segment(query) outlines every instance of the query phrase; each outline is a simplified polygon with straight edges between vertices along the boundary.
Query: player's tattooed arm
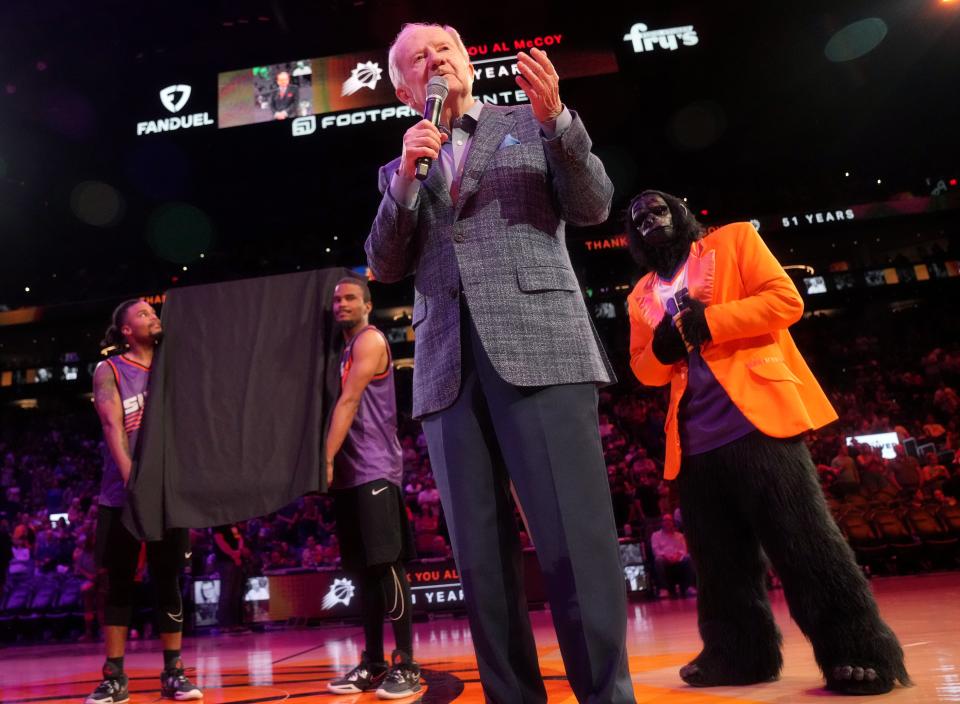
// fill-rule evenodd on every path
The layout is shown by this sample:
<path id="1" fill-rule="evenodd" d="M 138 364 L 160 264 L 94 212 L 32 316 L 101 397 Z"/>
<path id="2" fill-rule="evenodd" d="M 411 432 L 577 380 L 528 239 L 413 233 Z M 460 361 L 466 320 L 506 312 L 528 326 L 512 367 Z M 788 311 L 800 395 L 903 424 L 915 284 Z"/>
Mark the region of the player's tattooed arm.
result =
<path id="1" fill-rule="evenodd" d="M 118 386 L 111 365 L 101 362 L 94 374 L 94 404 L 101 422 L 107 447 L 119 469 L 124 482 L 128 481 L 132 464 L 128 439 L 124 426 L 123 408 Z"/>

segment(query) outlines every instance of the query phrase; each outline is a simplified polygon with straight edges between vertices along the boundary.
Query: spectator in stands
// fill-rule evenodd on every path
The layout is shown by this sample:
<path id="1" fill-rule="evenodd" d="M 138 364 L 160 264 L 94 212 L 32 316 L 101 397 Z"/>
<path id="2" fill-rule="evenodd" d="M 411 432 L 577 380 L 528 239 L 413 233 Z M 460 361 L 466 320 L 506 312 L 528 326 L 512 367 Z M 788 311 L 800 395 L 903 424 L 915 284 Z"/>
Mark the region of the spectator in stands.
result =
<path id="1" fill-rule="evenodd" d="M 958 505 L 958 501 L 955 497 L 946 495 L 943 489 L 938 488 L 933 491 L 933 501 L 943 507 L 954 507 Z"/>
<path id="2" fill-rule="evenodd" d="M 662 528 L 652 534 L 651 541 L 654 557 L 655 576 L 658 589 L 658 595 L 662 598 L 672 594 L 674 584 L 678 584 L 681 595 L 696 595 L 694 571 L 683 534 L 676 530 L 673 516 L 669 513 L 662 515 Z"/>
<path id="3" fill-rule="evenodd" d="M 246 575 L 244 565 L 245 544 L 243 536 L 237 525 L 221 525 L 213 529 L 213 542 L 216 570 L 220 576 L 220 584 L 219 603 L 217 615 L 219 625 L 228 631 L 238 630 L 242 628 L 243 616 L 243 600 Z"/>
<path id="4" fill-rule="evenodd" d="M 322 559 L 322 551 L 318 549 L 317 539 L 313 536 L 308 536 L 301 553 L 301 557 L 300 566 L 306 569 L 314 569 L 320 566 Z"/>
<path id="5" fill-rule="evenodd" d="M 649 457 L 646 449 L 639 446 L 633 452 L 630 467 L 630 479 L 635 485 L 639 485 L 644 477 L 648 475 L 657 476 L 659 472 L 656 463 Z"/>
<path id="6" fill-rule="evenodd" d="M 950 478 L 945 466 L 940 463 L 936 452 L 928 452 L 925 457 L 925 463 L 923 468 L 924 482 L 924 488 L 927 493 L 932 493 L 935 489 L 942 488 L 943 484 Z"/>
<path id="7" fill-rule="evenodd" d="M 71 499 L 67 513 L 67 519 L 70 525 L 77 525 L 83 522 L 85 515 L 85 510 L 82 503 L 81 497 L 77 496 Z"/>
<path id="8" fill-rule="evenodd" d="M 415 471 L 410 473 L 410 474 L 404 488 L 404 491 L 407 496 L 413 496 L 415 501 L 419 494 L 423 489 L 423 486 L 419 476 L 419 471 Z"/>
<path id="9" fill-rule="evenodd" d="M 955 416 L 960 408 L 960 397 L 954 389 L 948 386 L 943 385 L 938 388 L 934 394 L 933 399 L 933 404 L 943 413 L 945 417 Z"/>
<path id="10" fill-rule="evenodd" d="M 276 530 L 276 537 L 282 540 L 289 541 L 293 541 L 297 540 L 297 521 L 300 513 L 298 501 L 281 509 L 274 514 L 274 523 Z"/>
<path id="11" fill-rule="evenodd" d="M 12 538 L 15 542 L 19 539 L 23 539 L 33 548 L 36 538 L 36 533 L 33 526 L 33 520 L 28 512 L 21 512 L 18 518 L 18 522 L 14 530 Z M 19 494 L 19 488 L 16 493 Z"/>
<path id="12" fill-rule="evenodd" d="M 31 548 L 29 543 L 25 537 L 13 537 L 12 558 L 9 564 L 8 573 L 9 577 L 18 577 L 29 576 L 34 573 L 34 565 Z"/>
<path id="13" fill-rule="evenodd" d="M 38 572 L 47 573 L 52 572 L 56 569 L 57 561 L 60 555 L 60 547 L 55 533 L 48 523 L 47 527 L 40 531 L 37 537 L 34 555 Z"/>
<path id="14" fill-rule="evenodd" d="M 435 535 L 432 541 L 431 552 L 434 557 L 445 558 L 450 558 L 452 554 L 451 549 L 446 540 L 442 535 Z"/>
<path id="15" fill-rule="evenodd" d="M 439 529 L 439 508 L 435 505 L 428 505 L 421 510 L 420 514 L 414 516 L 413 522 L 414 526 L 414 531 L 416 534 L 429 533 L 436 533 Z"/>
<path id="16" fill-rule="evenodd" d="M 658 491 L 659 495 L 658 506 L 661 513 L 672 513 L 675 508 L 679 505 L 679 500 L 676 494 L 676 482 L 672 482 L 661 481 Z"/>
<path id="17" fill-rule="evenodd" d="M 661 479 L 657 473 L 646 469 L 641 476 L 637 489 L 637 498 L 640 503 L 641 510 L 645 518 L 650 521 L 655 521 L 660 514 L 659 508 Z"/>
<path id="18" fill-rule="evenodd" d="M 860 471 L 860 489 L 862 494 L 868 497 L 873 497 L 879 494 L 884 493 L 894 496 L 901 488 L 892 481 L 888 474 L 886 465 L 879 449 L 866 445 L 861 445 L 857 460 Z"/>
<path id="19" fill-rule="evenodd" d="M 405 468 L 412 467 L 420 460 L 420 456 L 415 445 L 415 441 L 413 437 L 408 435 L 403 437 L 401 442 L 402 458 L 403 464 Z"/>
<path id="20" fill-rule="evenodd" d="M 610 497 L 613 502 L 613 516 L 616 523 L 618 533 L 623 536 L 625 527 L 634 523 L 640 525 L 643 521 L 643 510 L 637 497 L 637 489 L 629 479 L 624 479 L 623 474 L 618 471 L 610 479 Z"/>
<path id="21" fill-rule="evenodd" d="M 294 568 L 298 566 L 299 562 L 299 554 L 291 546 L 290 542 L 286 541 L 280 541 L 275 544 L 275 549 L 281 556 L 284 564 L 284 568 Z"/>
<path id="22" fill-rule="evenodd" d="M 439 513 L 440 503 L 440 496 L 435 483 L 431 477 L 430 479 L 425 480 L 423 489 L 418 495 L 417 499 L 421 512 L 428 511 L 433 511 L 435 515 Z"/>
<path id="23" fill-rule="evenodd" d="M 922 427 L 923 434 L 928 440 L 936 442 L 940 440 L 945 436 L 946 428 L 941 424 L 937 420 L 933 413 L 928 413 L 926 417 L 926 421 Z"/>
<path id="24" fill-rule="evenodd" d="M 339 542 L 336 535 L 330 535 L 322 553 L 324 565 L 335 565 L 339 564 L 340 560 Z"/>
<path id="25" fill-rule="evenodd" d="M 907 455 L 903 445 L 897 444 L 895 448 L 896 457 L 888 462 L 888 468 L 891 475 L 904 493 L 912 494 L 923 484 L 923 475 L 919 462 L 916 457 Z"/>
<path id="26" fill-rule="evenodd" d="M 318 535 L 322 529 L 322 516 L 315 496 L 305 496 L 303 499 L 303 506 L 296 516 L 297 540 L 298 544 L 305 543 L 310 537 L 314 537 Z"/>
<path id="27" fill-rule="evenodd" d="M 265 517 L 261 520 L 257 538 L 259 545 L 265 546 L 270 544 L 280 536 L 280 531 L 276 528 L 277 523 L 274 518 L 275 514 Z"/>
<path id="28" fill-rule="evenodd" d="M 836 476 L 832 484 L 834 495 L 841 499 L 860 490 L 860 476 L 856 460 L 851 456 L 847 445 L 842 440 L 836 455 L 830 464 L 836 471 Z"/>
<path id="29" fill-rule="evenodd" d="M 958 425 L 958 420 L 960 420 L 960 416 L 954 416 L 948 420 L 946 426 L 947 430 L 945 438 L 945 449 L 956 450 L 960 445 L 960 425 Z"/>

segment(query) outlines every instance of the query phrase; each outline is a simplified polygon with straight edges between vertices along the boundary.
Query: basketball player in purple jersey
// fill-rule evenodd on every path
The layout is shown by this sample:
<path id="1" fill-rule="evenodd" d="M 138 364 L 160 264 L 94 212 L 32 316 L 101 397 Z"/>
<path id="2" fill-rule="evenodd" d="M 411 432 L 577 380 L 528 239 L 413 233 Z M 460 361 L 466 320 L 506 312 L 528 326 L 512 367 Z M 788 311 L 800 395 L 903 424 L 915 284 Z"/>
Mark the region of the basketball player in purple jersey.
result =
<path id="1" fill-rule="evenodd" d="M 133 588 L 142 544 L 121 524 L 122 509 L 145 405 L 150 370 L 155 349 L 163 330 L 153 307 L 144 301 L 134 299 L 123 302 L 116 308 L 102 345 L 112 355 L 97 366 L 94 375 L 94 404 L 101 421 L 105 441 L 104 468 L 99 499 L 96 546 L 98 566 L 107 575 L 108 585 L 104 615 L 106 658 L 103 668 L 103 681 L 86 700 L 84 704 L 120 704 L 129 700 L 128 678 L 123 669 L 126 640 L 132 609 Z M 186 561 L 189 549 L 187 529 L 168 530 L 162 541 L 147 543 L 147 563 L 150 576 L 156 587 L 159 602 L 158 617 L 164 664 L 160 677 L 162 697 L 180 701 L 202 699 L 202 692 L 185 675 L 180 657 L 183 621 L 183 610 L 178 576 Z"/>
<path id="2" fill-rule="evenodd" d="M 333 412 L 325 443 L 327 480 L 334 500 L 336 523 L 343 567 L 353 576 L 359 590 L 366 645 L 360 664 L 343 676 L 328 682 L 328 690 L 341 695 L 375 690 L 380 699 L 398 699 L 421 691 L 419 668 L 412 657 L 411 597 L 404 562 L 413 557 L 412 539 L 401 492 L 402 458 L 397 433 L 397 414 L 392 361 L 388 343 L 383 333 L 368 323 L 372 305 L 366 280 L 350 277 L 339 280 L 334 292 L 333 314 L 343 333 L 346 345 L 341 356 L 341 393 Z M 390 616 L 396 643 L 389 668 L 384 660 L 383 620 Z"/>

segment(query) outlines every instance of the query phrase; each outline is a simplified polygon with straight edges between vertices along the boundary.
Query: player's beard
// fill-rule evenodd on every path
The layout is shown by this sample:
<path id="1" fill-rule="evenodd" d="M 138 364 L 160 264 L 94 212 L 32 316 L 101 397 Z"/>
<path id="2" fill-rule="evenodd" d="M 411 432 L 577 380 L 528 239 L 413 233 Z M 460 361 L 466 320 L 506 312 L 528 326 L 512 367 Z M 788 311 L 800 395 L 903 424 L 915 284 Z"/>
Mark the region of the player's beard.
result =
<path id="1" fill-rule="evenodd" d="M 335 320 L 336 324 L 344 331 L 354 330 L 360 326 L 363 320 L 362 316 L 356 315 L 358 316 L 349 316 L 345 318 Z"/>

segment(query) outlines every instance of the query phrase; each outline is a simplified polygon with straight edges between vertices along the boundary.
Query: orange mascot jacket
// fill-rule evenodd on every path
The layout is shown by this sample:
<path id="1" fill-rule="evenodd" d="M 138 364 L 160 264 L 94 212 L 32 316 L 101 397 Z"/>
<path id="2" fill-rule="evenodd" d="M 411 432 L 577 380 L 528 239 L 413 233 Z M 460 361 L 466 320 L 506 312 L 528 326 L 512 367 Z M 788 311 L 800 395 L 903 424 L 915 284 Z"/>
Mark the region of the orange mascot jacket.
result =
<path id="1" fill-rule="evenodd" d="M 713 339 L 702 347 L 702 357 L 733 403 L 759 431 L 771 437 L 786 438 L 830 423 L 838 416 L 802 357 L 787 329 L 802 316 L 803 302 L 796 287 L 750 223 L 732 223 L 717 230 L 692 244 L 687 266 L 687 285 L 690 295 L 707 305 L 705 317 Z M 665 479 L 674 479 L 680 471 L 681 449 L 678 428 L 678 408 L 687 384 L 687 361 L 666 365 L 659 362 L 652 351 L 653 332 L 665 313 L 654 287 L 655 275 L 652 271 L 641 279 L 628 297 L 631 338 L 631 368 L 641 383 L 650 386 L 671 385 L 670 400 L 665 426 L 666 438 Z"/>

